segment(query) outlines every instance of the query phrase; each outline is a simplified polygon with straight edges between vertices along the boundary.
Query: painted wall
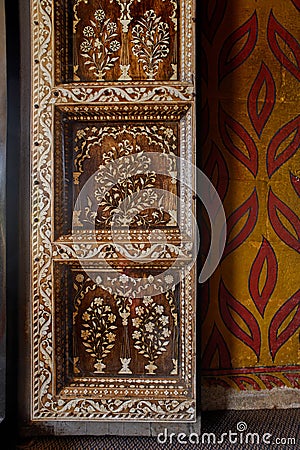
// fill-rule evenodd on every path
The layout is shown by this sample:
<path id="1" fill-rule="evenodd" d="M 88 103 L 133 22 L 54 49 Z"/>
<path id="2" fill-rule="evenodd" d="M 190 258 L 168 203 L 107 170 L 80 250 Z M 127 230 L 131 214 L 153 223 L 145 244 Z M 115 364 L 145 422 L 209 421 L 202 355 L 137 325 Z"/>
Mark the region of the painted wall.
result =
<path id="1" fill-rule="evenodd" d="M 204 388 L 210 389 L 218 387 L 240 391 L 260 391 L 277 387 L 300 388 L 299 334 L 300 316 L 300 260 L 299 256 L 300 244 L 300 153 L 300 115 L 300 48 L 299 44 L 300 0 L 259 1 L 255 0 L 204 0 L 200 9 L 202 38 L 201 52 L 202 101 L 201 124 L 202 168 L 213 181 L 223 201 L 228 221 L 228 236 L 226 250 L 219 268 L 210 281 L 203 287 L 201 295 L 202 324 L 202 381 Z M 203 254 L 208 240 L 209 230 L 205 223 L 202 230 Z"/>

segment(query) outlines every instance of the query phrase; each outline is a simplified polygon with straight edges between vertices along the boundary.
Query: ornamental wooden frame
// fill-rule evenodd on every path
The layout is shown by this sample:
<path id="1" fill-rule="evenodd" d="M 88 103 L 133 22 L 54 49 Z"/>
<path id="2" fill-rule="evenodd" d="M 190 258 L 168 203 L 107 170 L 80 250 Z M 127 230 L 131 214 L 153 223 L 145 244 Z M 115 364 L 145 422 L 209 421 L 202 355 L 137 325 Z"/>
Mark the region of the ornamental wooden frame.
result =
<path id="1" fill-rule="evenodd" d="M 194 0 L 180 0 L 180 80 L 154 81 L 81 82 L 77 80 L 62 84 L 58 83 L 55 46 L 56 32 L 54 2 L 50 0 L 31 0 L 31 158 L 31 229 L 30 236 L 31 248 L 30 293 L 31 367 L 30 420 L 34 422 L 59 420 L 66 421 L 97 421 L 196 422 L 195 314 L 196 310 L 195 267 L 191 268 L 190 273 L 182 281 L 178 289 L 180 298 L 181 370 L 176 380 L 142 377 L 125 379 L 121 377 L 89 379 L 85 382 L 95 385 L 89 388 L 81 383 L 76 386 L 66 386 L 60 391 L 56 389 L 56 377 L 55 364 L 57 348 L 55 344 L 56 326 L 53 274 L 58 266 L 77 265 L 72 242 L 67 239 L 57 240 L 54 235 L 54 168 L 53 164 L 55 125 L 55 112 L 59 109 L 76 114 L 84 110 L 102 117 L 114 121 L 114 114 L 123 114 L 135 105 L 140 121 L 147 121 L 151 111 L 160 110 L 163 106 L 173 120 L 178 121 L 180 133 L 179 143 L 180 157 L 193 165 L 195 158 L 194 78 Z M 188 233 L 193 234 L 191 216 L 194 210 L 194 199 L 191 191 L 182 189 L 181 194 L 184 198 L 185 211 L 180 220 Z M 193 189 L 195 185 L 195 175 L 192 171 L 182 172 L 180 176 Z M 62 0 L 56 3 L 66 5 Z M 101 271 L 101 261 L 97 264 Z M 91 261 L 92 268 L 96 261 Z"/>

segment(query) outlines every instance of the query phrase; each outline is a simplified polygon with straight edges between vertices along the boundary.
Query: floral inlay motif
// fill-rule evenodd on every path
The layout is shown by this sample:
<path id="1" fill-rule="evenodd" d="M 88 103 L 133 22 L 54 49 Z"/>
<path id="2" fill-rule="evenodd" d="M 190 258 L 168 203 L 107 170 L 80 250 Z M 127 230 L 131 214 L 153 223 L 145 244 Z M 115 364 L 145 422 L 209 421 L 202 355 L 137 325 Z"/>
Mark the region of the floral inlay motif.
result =
<path id="1" fill-rule="evenodd" d="M 143 298 L 142 305 L 135 307 L 136 317 L 132 319 L 132 324 L 137 329 L 133 332 L 132 337 L 134 340 L 134 347 L 150 362 L 144 367 L 148 370 L 148 374 L 154 374 L 157 367 L 154 363 L 159 356 L 166 351 L 171 333 L 169 326 L 169 317 L 164 314 L 165 310 L 164 306 L 156 303 L 153 298 L 148 296 Z"/>
<path id="2" fill-rule="evenodd" d="M 115 324 L 116 320 L 116 316 L 113 314 L 110 306 L 104 303 L 104 299 L 100 297 L 96 297 L 87 309 L 82 316 L 83 322 L 83 328 L 81 331 L 81 335 L 83 344 L 86 348 L 86 351 L 94 358 L 96 358 L 96 362 L 94 365 L 95 369 L 95 373 L 104 373 L 105 364 L 103 363 L 103 359 L 110 353 L 115 344 L 116 335 L 114 331 L 117 327 Z"/>
<path id="3" fill-rule="evenodd" d="M 99 172 L 95 177 L 98 187 L 95 192 L 95 197 L 98 202 L 101 209 L 101 216 L 96 217 L 96 225 L 110 226 L 113 220 L 114 224 L 120 226 L 142 226 L 165 225 L 170 221 L 170 217 L 169 213 L 165 212 L 163 206 L 163 196 L 159 196 L 154 188 L 157 177 L 155 173 L 148 170 L 151 162 L 138 145 L 134 146 L 127 140 L 125 140 L 103 155 L 103 160 L 106 164 L 99 166 Z M 117 170 L 114 165 L 110 163 L 123 156 L 123 160 L 119 160 Z M 141 195 L 134 195 L 140 193 L 141 191 Z"/>
<path id="4" fill-rule="evenodd" d="M 169 53 L 170 43 L 169 25 L 161 20 L 161 18 L 156 16 L 156 14 L 153 10 L 149 10 L 144 15 L 144 17 L 140 18 L 132 30 L 132 37 L 133 35 L 132 44 L 133 44 L 132 51 L 142 65 L 144 72 L 149 80 L 154 80 L 159 68 L 159 64 L 166 58 Z"/>
<path id="5" fill-rule="evenodd" d="M 97 9 L 94 14 L 94 19 L 90 21 L 90 25 L 84 27 L 83 32 L 84 38 L 80 45 L 81 55 L 85 60 L 84 65 L 88 66 L 88 70 L 92 71 L 98 81 L 103 81 L 108 70 L 112 69 L 115 63 L 120 58 L 114 54 L 120 49 L 121 45 L 118 39 L 117 28 L 117 24 L 107 17 L 103 9 Z"/>

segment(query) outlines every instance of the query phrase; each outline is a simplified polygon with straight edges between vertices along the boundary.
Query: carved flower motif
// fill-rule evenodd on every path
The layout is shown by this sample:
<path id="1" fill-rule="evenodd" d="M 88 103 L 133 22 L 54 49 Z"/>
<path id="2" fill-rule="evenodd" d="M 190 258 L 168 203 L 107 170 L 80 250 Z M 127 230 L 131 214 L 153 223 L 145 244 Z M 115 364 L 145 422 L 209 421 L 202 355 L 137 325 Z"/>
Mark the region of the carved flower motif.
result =
<path id="1" fill-rule="evenodd" d="M 167 316 L 162 316 L 161 318 L 160 316 L 160 321 L 163 325 L 167 325 L 169 322 L 169 317 Z"/>
<path id="2" fill-rule="evenodd" d="M 115 22 L 112 22 L 108 23 L 106 28 L 108 32 L 112 34 L 113 33 L 116 31 L 117 27 L 117 26 Z"/>
<path id="3" fill-rule="evenodd" d="M 95 48 L 100 49 L 102 45 L 102 44 L 99 39 L 100 38 L 96 38 L 94 42 L 94 47 L 97 47 Z"/>
<path id="4" fill-rule="evenodd" d="M 159 314 L 162 314 L 164 311 L 164 307 L 161 305 L 157 305 L 155 309 L 157 310 L 155 311 Z"/>
<path id="5" fill-rule="evenodd" d="M 144 299 L 144 301 L 143 301 L 146 306 L 147 306 L 151 303 L 153 303 L 153 301 L 152 297 L 148 296 L 145 296 Z"/>
<path id="6" fill-rule="evenodd" d="M 99 21 L 100 22 L 104 20 L 105 18 L 105 12 L 101 9 L 99 9 L 95 11 L 94 15 L 95 19 Z"/>
<path id="7" fill-rule="evenodd" d="M 76 281 L 79 282 L 83 282 L 84 278 L 85 277 L 81 274 L 78 274 L 76 277 Z"/>
<path id="8" fill-rule="evenodd" d="M 162 335 L 166 338 L 168 338 L 170 336 L 171 332 L 171 331 L 166 328 L 165 327 L 162 331 Z"/>
<path id="9" fill-rule="evenodd" d="M 82 52 L 89 52 L 91 50 L 91 46 L 89 42 L 86 40 L 82 42 L 80 46 Z"/>
<path id="10" fill-rule="evenodd" d="M 142 334 L 138 331 L 134 331 L 132 335 L 133 338 L 136 339 L 140 339 L 141 335 Z"/>
<path id="11" fill-rule="evenodd" d="M 172 129 L 170 128 L 166 128 L 164 132 L 167 138 L 171 138 L 174 134 Z"/>
<path id="12" fill-rule="evenodd" d="M 145 328 L 147 332 L 152 333 L 154 329 L 154 323 L 150 322 L 149 322 L 145 324 Z"/>
<path id="13" fill-rule="evenodd" d="M 129 277 L 124 274 L 119 277 L 119 282 L 124 284 L 127 283 L 128 283 Z"/>
<path id="14" fill-rule="evenodd" d="M 141 323 L 141 319 L 137 318 L 133 318 L 132 321 L 134 327 L 139 328 L 139 327 Z"/>
<path id="15" fill-rule="evenodd" d="M 108 317 L 108 321 L 112 322 L 111 323 L 115 322 L 116 316 L 114 314 L 110 314 Z"/>
<path id="16" fill-rule="evenodd" d="M 111 51 L 115 52 L 115 51 L 119 50 L 120 46 L 120 45 L 119 41 L 115 40 L 110 43 L 110 47 Z"/>
<path id="17" fill-rule="evenodd" d="M 81 333 L 81 337 L 84 339 L 88 338 L 90 335 L 90 331 L 86 330 L 82 330 Z"/>
<path id="18" fill-rule="evenodd" d="M 103 299 L 101 298 L 96 298 L 94 301 L 95 305 L 97 305 L 98 306 L 103 304 Z"/>
<path id="19" fill-rule="evenodd" d="M 86 133 L 85 130 L 81 129 L 77 130 L 77 131 L 76 135 L 78 139 L 83 139 L 81 138 L 85 137 Z"/>
<path id="20" fill-rule="evenodd" d="M 84 36 L 89 37 L 93 37 L 95 35 L 93 27 L 89 26 L 86 26 L 83 30 L 83 32 Z"/>
<path id="21" fill-rule="evenodd" d="M 115 339 L 116 335 L 113 333 L 109 333 L 106 335 L 108 342 L 112 342 L 116 340 Z"/>
<path id="22" fill-rule="evenodd" d="M 136 313 L 139 317 L 140 316 L 144 313 L 144 308 L 142 306 L 138 306 L 137 308 L 136 306 Z"/>
<path id="23" fill-rule="evenodd" d="M 90 317 L 90 316 L 86 311 L 82 316 L 83 320 L 88 321 L 89 321 Z"/>
<path id="24" fill-rule="evenodd" d="M 165 277 L 165 281 L 168 285 L 169 284 L 173 283 L 174 279 L 172 275 L 166 275 Z"/>

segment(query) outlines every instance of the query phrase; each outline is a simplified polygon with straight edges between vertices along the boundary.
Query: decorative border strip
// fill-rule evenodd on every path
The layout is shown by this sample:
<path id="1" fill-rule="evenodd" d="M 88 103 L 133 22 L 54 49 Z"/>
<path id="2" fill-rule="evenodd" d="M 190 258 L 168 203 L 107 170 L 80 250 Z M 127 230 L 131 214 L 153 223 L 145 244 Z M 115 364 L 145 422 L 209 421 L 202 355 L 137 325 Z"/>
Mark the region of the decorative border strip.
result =
<path id="1" fill-rule="evenodd" d="M 91 103 L 95 102 L 99 103 L 116 102 L 134 102 L 138 103 L 145 102 L 155 102 L 188 101 L 192 101 L 194 97 L 194 90 L 192 86 L 172 86 L 168 85 L 162 86 L 144 86 L 140 87 L 134 86 L 127 87 L 123 86 L 119 87 L 108 86 L 104 87 L 94 87 L 88 86 L 86 87 L 69 85 L 61 85 L 52 89 L 52 95 L 51 102 L 59 104 L 62 103 Z"/>

